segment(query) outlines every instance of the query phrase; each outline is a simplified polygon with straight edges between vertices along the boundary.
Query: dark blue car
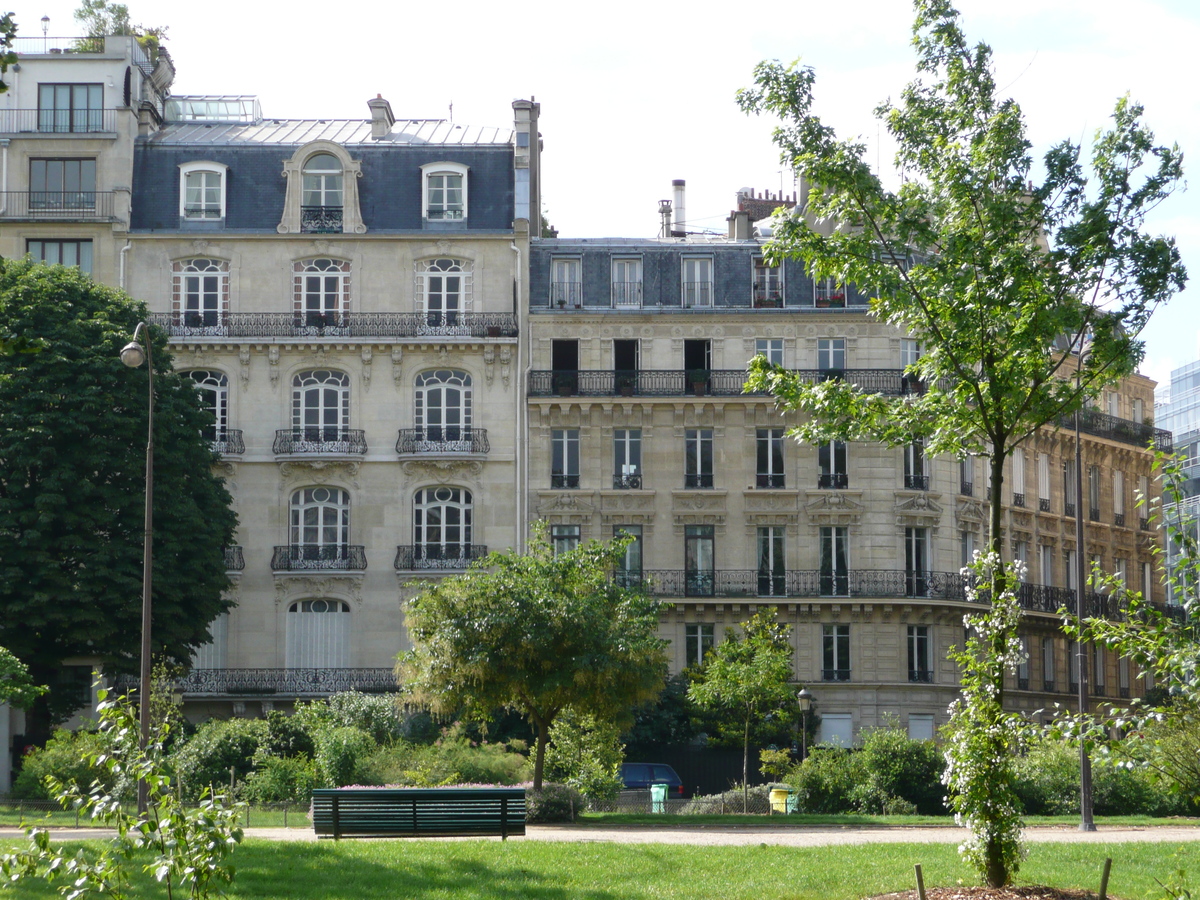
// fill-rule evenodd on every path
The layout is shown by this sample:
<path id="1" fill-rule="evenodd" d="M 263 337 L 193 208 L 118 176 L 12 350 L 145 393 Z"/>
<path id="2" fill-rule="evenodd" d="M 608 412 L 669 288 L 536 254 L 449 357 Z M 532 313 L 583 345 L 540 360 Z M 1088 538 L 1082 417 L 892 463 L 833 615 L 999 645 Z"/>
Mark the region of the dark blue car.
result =
<path id="1" fill-rule="evenodd" d="M 664 784 L 668 786 L 667 799 L 680 799 L 684 797 L 684 788 L 680 778 L 671 766 L 663 764 L 639 763 L 623 763 L 620 774 L 626 790 L 649 790 L 651 785 Z"/>

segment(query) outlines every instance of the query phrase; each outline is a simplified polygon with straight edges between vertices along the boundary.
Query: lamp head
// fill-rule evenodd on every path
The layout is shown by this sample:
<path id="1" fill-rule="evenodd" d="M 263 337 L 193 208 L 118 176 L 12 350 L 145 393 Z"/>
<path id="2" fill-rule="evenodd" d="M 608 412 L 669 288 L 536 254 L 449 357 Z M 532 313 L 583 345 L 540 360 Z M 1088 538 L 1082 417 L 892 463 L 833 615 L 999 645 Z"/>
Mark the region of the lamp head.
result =
<path id="1" fill-rule="evenodd" d="M 797 692 L 797 701 L 802 712 L 807 712 L 811 709 L 812 701 L 812 694 L 805 688 Z"/>
<path id="2" fill-rule="evenodd" d="M 138 341 L 132 341 L 123 347 L 120 353 L 121 361 L 127 366 L 133 368 L 139 367 L 145 360 L 146 357 L 145 350 Z"/>

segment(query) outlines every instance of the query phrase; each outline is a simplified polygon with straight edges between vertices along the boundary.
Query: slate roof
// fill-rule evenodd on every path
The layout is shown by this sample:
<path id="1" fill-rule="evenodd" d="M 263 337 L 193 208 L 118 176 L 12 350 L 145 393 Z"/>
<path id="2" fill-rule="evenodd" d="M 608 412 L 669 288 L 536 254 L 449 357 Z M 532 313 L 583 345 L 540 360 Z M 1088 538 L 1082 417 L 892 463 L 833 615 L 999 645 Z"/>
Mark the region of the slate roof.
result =
<path id="1" fill-rule="evenodd" d="M 490 146 L 511 144 L 513 136 L 512 128 L 470 126 L 453 123 L 443 119 L 398 120 L 388 135 L 377 139 L 371 137 L 371 121 L 361 119 L 277 119 L 265 118 L 255 123 L 213 123 L 191 122 L 170 124 L 144 140 L 150 145 L 301 145 L 318 140 L 332 141 L 344 146 L 427 145 Z"/>

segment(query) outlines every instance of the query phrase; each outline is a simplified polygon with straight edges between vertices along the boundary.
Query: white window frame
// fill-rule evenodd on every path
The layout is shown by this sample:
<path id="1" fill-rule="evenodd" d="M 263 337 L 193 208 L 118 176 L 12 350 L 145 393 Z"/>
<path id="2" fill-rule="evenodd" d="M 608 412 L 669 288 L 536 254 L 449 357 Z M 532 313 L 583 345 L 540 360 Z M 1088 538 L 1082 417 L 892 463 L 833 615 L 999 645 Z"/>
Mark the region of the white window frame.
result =
<path id="1" fill-rule="evenodd" d="M 293 379 L 292 404 L 292 428 L 296 439 L 302 442 L 314 441 L 320 443 L 347 440 L 350 421 L 350 379 L 348 373 L 332 369 L 308 369 L 296 373 Z M 308 421 L 315 416 L 320 421 L 314 422 Z M 329 418 L 335 418 L 336 422 L 324 421 Z"/>
<path id="2" fill-rule="evenodd" d="M 693 478 L 696 482 L 691 489 L 711 488 L 715 485 L 714 429 L 685 429 L 685 487 L 689 478 Z M 694 463 L 695 472 L 687 472 L 690 463 Z"/>
<path id="3" fill-rule="evenodd" d="M 442 222 L 465 222 L 468 218 L 468 177 L 469 167 L 460 163 L 449 161 L 440 161 L 421 165 L 422 202 L 422 217 L 423 221 Z M 432 215 L 435 211 L 432 206 L 434 192 L 440 189 L 434 187 L 432 183 L 434 176 L 460 176 L 461 192 L 461 208 L 455 209 L 444 201 L 437 211 L 442 214 Z M 444 214 L 449 210 L 451 215 Z M 446 190 L 444 186 L 440 190 Z"/>
<path id="4" fill-rule="evenodd" d="M 920 341 L 905 338 L 901 340 L 900 359 L 901 367 L 905 369 L 909 366 L 914 364 L 921 358 L 921 352 Z"/>
<path id="5" fill-rule="evenodd" d="M 173 307 L 178 324 L 191 328 L 221 328 L 229 305 L 229 261 L 211 258 L 192 258 L 173 261 L 172 269 Z M 188 314 L 198 316 L 196 324 L 189 324 Z M 211 313 L 216 321 L 206 318 Z"/>
<path id="6" fill-rule="evenodd" d="M 705 657 L 715 646 L 715 625 L 710 623 L 686 623 L 685 628 L 685 666 L 690 667 L 702 664 Z"/>
<path id="7" fill-rule="evenodd" d="M 193 221 L 208 221 L 223 220 L 226 216 L 226 209 L 228 166 L 213 161 L 196 161 L 179 164 L 179 214 L 181 218 Z M 188 178 L 193 175 L 214 175 L 218 182 L 218 200 L 216 208 L 217 215 L 207 215 L 211 207 L 205 198 L 206 191 L 211 189 L 210 185 L 203 185 L 200 190 L 201 203 L 198 207 L 188 203 Z M 195 214 L 198 209 L 201 214 Z"/>
<path id="8" fill-rule="evenodd" d="M 552 551 L 556 555 L 577 549 L 582 539 L 581 526 L 577 524 L 555 524 L 550 527 L 550 536 Z"/>
<path id="9" fill-rule="evenodd" d="M 756 432 L 756 486 L 760 488 L 783 488 L 786 484 L 786 461 L 784 453 L 784 428 L 758 428 Z"/>
<path id="10" fill-rule="evenodd" d="M 582 305 L 582 278 L 581 274 L 582 262 L 579 257 L 553 257 L 551 263 L 550 307 L 572 307 L 577 304 Z"/>
<path id="11" fill-rule="evenodd" d="M 643 278 L 642 259 L 638 257 L 616 257 L 611 260 L 610 267 L 611 277 L 610 282 L 612 308 L 641 308 L 643 304 Z"/>
<path id="12" fill-rule="evenodd" d="M 833 371 L 840 372 L 846 369 L 846 338 L 818 338 L 817 367 L 820 371 Z"/>
<path id="13" fill-rule="evenodd" d="M 1125 512 L 1125 486 L 1124 471 L 1117 469 L 1113 471 L 1113 495 L 1114 515 L 1124 516 Z"/>
<path id="14" fill-rule="evenodd" d="M 1050 458 L 1048 453 L 1040 452 L 1037 455 L 1038 491 L 1039 501 L 1044 500 L 1048 501 L 1051 499 L 1050 470 Z"/>
<path id="15" fill-rule="evenodd" d="M 29 238 L 26 242 L 26 252 L 37 261 L 52 265 L 62 265 L 76 267 L 82 272 L 88 274 L 92 273 L 94 254 L 93 240 L 89 239 Z M 75 262 L 64 261 L 68 248 L 74 251 Z M 47 249 L 52 249 L 51 253 L 47 253 Z"/>
<path id="16" fill-rule="evenodd" d="M 330 669 L 347 668 L 350 664 L 351 617 L 349 606 L 344 600 L 317 598 L 293 602 L 288 608 L 285 630 L 285 667 L 289 669 Z"/>
<path id="17" fill-rule="evenodd" d="M 457 486 L 437 485 L 417 490 L 413 496 L 413 568 L 446 568 L 449 561 L 455 569 L 461 565 L 462 560 L 470 559 L 470 549 L 473 538 L 473 498 L 470 491 Z"/>
<path id="18" fill-rule="evenodd" d="M 227 376 L 220 371 L 203 369 L 186 371 L 205 407 L 214 414 L 214 431 L 211 440 L 216 441 L 226 440 L 228 425 L 229 389 Z"/>
<path id="19" fill-rule="evenodd" d="M 552 429 L 551 438 L 552 453 L 551 451 L 551 487 L 557 489 L 577 489 L 580 485 L 580 429 Z M 554 479 L 559 479 L 561 484 L 554 485 Z M 555 471 L 556 466 L 561 471 Z"/>
<path id="20" fill-rule="evenodd" d="M 1013 501 L 1014 505 L 1024 506 L 1026 493 L 1025 486 L 1026 482 L 1025 473 L 1025 450 L 1019 447 L 1013 449 L 1012 458 L 1012 481 Z"/>
<path id="21" fill-rule="evenodd" d="M 614 429 L 613 436 L 614 464 L 614 487 L 641 489 L 642 461 L 642 429 Z"/>
<path id="22" fill-rule="evenodd" d="M 343 316 L 350 311 L 351 272 L 349 261 L 323 257 L 298 260 L 293 263 L 294 282 L 293 289 L 293 307 L 301 325 L 307 327 L 312 315 L 330 316 L 340 326 L 343 322 Z"/>
<path id="23" fill-rule="evenodd" d="M 779 338 L 757 338 L 755 342 L 755 356 L 765 356 L 769 363 L 780 366 L 784 366 L 784 340 Z"/>
<path id="24" fill-rule="evenodd" d="M 842 681 L 849 681 L 852 675 L 852 652 L 850 642 L 850 626 L 846 624 L 822 624 L 822 680 L 831 682 Z M 841 673 L 845 673 L 844 679 Z"/>
<path id="25" fill-rule="evenodd" d="M 467 260 L 450 257 L 437 257 L 418 261 L 416 265 L 416 286 L 415 295 L 416 311 L 427 317 L 427 327 L 431 329 L 457 328 L 466 329 L 459 322 L 459 315 L 472 312 L 473 305 L 473 265 Z M 431 301 L 436 296 L 439 300 L 438 308 L 430 308 Z M 457 278 L 457 287 L 451 283 Z"/>
<path id="26" fill-rule="evenodd" d="M 305 158 L 301 171 L 301 208 L 335 209 L 343 210 L 345 206 L 345 168 L 343 162 L 336 155 L 325 150 L 320 149 Z M 337 168 L 316 168 L 316 161 L 322 157 L 326 157 L 333 161 Z M 314 198 L 320 201 L 316 203 L 305 202 Z"/>
<path id="27" fill-rule="evenodd" d="M 713 258 L 709 256 L 684 256 L 681 261 L 681 299 L 683 307 L 702 308 L 710 308 L 714 306 L 713 287 Z"/>
<path id="28" fill-rule="evenodd" d="M 754 256 L 752 260 L 752 292 L 754 305 L 769 303 L 780 308 L 784 305 L 784 278 L 782 265 L 769 266 L 762 256 Z"/>
<path id="29" fill-rule="evenodd" d="M 471 374 L 461 369 L 437 369 L 420 372 L 415 378 L 414 410 L 414 426 L 417 432 L 418 447 L 428 441 L 431 450 L 470 452 L 472 440 L 473 392 Z"/>
<path id="30" fill-rule="evenodd" d="M 840 308 L 847 305 L 847 295 L 846 286 L 833 277 L 828 278 L 813 278 L 813 290 L 814 306 L 824 308 Z"/>
<path id="31" fill-rule="evenodd" d="M 319 485 L 297 489 L 292 495 L 290 503 L 289 530 L 289 543 L 294 552 L 299 551 L 300 559 L 341 559 L 348 552 L 349 542 L 350 501 L 348 492 L 340 488 Z M 334 548 L 332 556 L 325 551 L 326 546 Z"/>

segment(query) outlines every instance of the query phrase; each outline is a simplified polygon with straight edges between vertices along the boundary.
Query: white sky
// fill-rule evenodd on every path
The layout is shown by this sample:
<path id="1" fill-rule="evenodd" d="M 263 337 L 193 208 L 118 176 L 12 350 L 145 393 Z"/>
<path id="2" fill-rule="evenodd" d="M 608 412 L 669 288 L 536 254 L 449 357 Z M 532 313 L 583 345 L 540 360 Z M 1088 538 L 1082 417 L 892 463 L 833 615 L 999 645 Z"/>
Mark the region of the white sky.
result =
<path id="1" fill-rule="evenodd" d="M 169 46 L 178 71 L 175 94 L 257 94 L 266 116 L 367 118 L 366 100 L 382 93 L 399 118 L 448 117 L 469 125 L 510 125 L 512 99 L 533 96 L 542 104 L 543 200 L 550 220 L 564 237 L 652 236 L 657 232 L 657 200 L 670 197 L 670 180 L 686 178 L 689 225 L 723 230 L 737 188 L 792 189 L 769 138 L 772 123 L 742 115 L 732 99 L 760 59 L 800 60 L 817 68 L 818 110 L 842 136 L 861 135 L 887 171 L 892 153 L 879 145 L 872 110 L 880 100 L 897 95 L 912 74 L 911 7 L 905 0 L 865 0 L 690 4 L 619 0 L 598 4 L 462 0 L 445 6 L 343 0 L 335 15 L 327 2 L 129 0 L 134 22 L 169 26 Z M 1200 92 L 1196 91 L 1195 60 L 1200 42 L 1200 2 L 1180 0 L 958 0 L 968 40 L 992 44 L 1001 89 L 1022 103 L 1037 156 L 1059 139 L 1088 140 L 1126 91 L 1146 106 L 1146 120 L 1160 141 L 1177 143 L 1200 160 Z M 1197 284 L 1158 313 L 1147 331 L 1148 350 L 1143 372 L 1165 382 L 1171 369 L 1200 357 L 1200 211 L 1200 197 L 1185 190 L 1169 200 L 1152 218 L 1153 229 L 1176 237 Z M 77 0 L 21 0 L 11 4 L 23 36 L 40 36 L 42 15 L 50 16 L 50 36 L 78 34 L 72 14 Z"/>

